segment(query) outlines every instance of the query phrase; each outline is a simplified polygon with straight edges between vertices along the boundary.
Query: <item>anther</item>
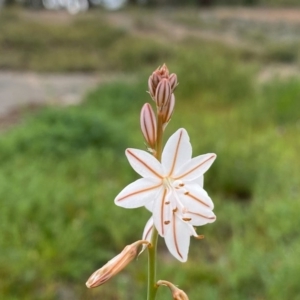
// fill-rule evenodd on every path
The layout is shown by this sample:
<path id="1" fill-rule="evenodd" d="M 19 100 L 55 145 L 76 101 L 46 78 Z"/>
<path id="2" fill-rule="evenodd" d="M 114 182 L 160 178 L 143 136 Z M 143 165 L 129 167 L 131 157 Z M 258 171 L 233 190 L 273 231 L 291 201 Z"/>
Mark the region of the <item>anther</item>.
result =
<path id="1" fill-rule="evenodd" d="M 181 219 L 184 221 L 191 221 L 192 219 L 193 218 L 189 218 L 185 217 Z"/>
<path id="2" fill-rule="evenodd" d="M 184 195 L 188 195 L 189 193 L 187 190 L 184 194 Z"/>
<path id="3" fill-rule="evenodd" d="M 164 224 L 167 225 L 171 222 L 169 221 L 164 221 Z"/>
<path id="4" fill-rule="evenodd" d="M 174 210 L 173 208 L 173 211 L 174 213 L 178 211 L 178 210 L 177 206 Z"/>
<path id="5" fill-rule="evenodd" d="M 198 239 L 200 239 L 198 240 L 204 239 L 204 235 L 199 235 L 194 238 Z"/>
<path id="6" fill-rule="evenodd" d="M 165 201 L 165 205 L 166 205 L 170 204 L 170 201 Z"/>

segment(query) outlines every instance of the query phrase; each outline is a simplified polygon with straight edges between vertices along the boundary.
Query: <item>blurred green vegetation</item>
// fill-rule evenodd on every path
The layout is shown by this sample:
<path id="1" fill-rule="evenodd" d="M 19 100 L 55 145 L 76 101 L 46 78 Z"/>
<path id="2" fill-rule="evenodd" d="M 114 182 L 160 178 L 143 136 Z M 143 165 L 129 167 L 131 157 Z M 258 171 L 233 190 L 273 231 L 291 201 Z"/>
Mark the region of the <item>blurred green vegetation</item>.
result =
<path id="1" fill-rule="evenodd" d="M 112 27 L 107 22 L 105 12 L 98 10 L 87 15 L 78 16 L 73 18 L 66 16 L 67 21 L 62 21 L 58 18 L 57 22 L 49 20 L 43 21 L 43 17 L 38 18 L 38 14 L 28 15 L 16 7 L 0 11 L 0 69 L 23 70 L 29 70 L 46 72 L 99 71 L 135 71 L 141 66 L 157 64 L 171 56 L 173 51 L 163 43 L 141 37 L 138 42 L 124 29 Z M 55 14 L 51 17 L 55 19 Z M 137 51 L 132 51 L 133 47 Z"/>
<path id="2" fill-rule="evenodd" d="M 158 278 L 173 282 L 186 291 L 191 299 L 224 300 L 300 299 L 300 228 L 299 173 L 300 127 L 299 112 L 300 80 L 296 78 L 257 83 L 257 73 L 262 61 L 259 56 L 246 60 L 244 52 L 192 39 L 185 40 L 175 45 L 160 44 L 151 37 L 133 38 L 129 32 L 121 31 L 104 24 L 96 37 L 93 33 L 95 17 L 91 15 L 90 22 L 77 17 L 74 24 L 85 24 L 86 31 L 72 32 L 67 35 L 55 26 L 33 27 L 32 22 L 17 19 L 14 25 L 10 18 L 6 27 L 0 26 L 0 52 L 5 50 L 3 44 L 12 50 L 12 56 L 4 59 L 0 54 L 0 64 L 10 68 L 49 71 L 93 70 L 134 71 L 137 79 L 131 82 L 116 81 L 99 87 L 88 94 L 80 106 L 69 108 L 46 107 L 37 114 L 28 116 L 20 125 L 0 135 L 0 197 L 1 201 L 0 220 L 0 298 L 8 300 L 23 299 L 97 299 L 116 300 L 145 299 L 147 254 L 143 255 L 118 276 L 102 287 L 91 291 L 85 288 L 84 283 L 92 272 L 121 251 L 124 246 L 140 238 L 149 214 L 145 209 L 127 210 L 114 206 L 113 199 L 124 186 L 138 177 L 131 169 L 124 155 L 125 147 L 145 148 L 139 127 L 139 111 L 144 102 L 153 100 L 146 94 L 148 74 L 159 64 L 166 62 L 172 72 L 177 72 L 180 84 L 176 92 L 177 103 L 174 116 L 166 131 L 167 137 L 180 127 L 185 127 L 190 134 L 194 156 L 208 152 L 217 152 L 218 158 L 205 177 L 205 187 L 215 202 L 216 223 L 198 228 L 198 233 L 207 236 L 203 241 L 192 240 L 189 261 L 184 264 L 179 263 L 167 252 L 163 240 L 159 244 Z M 50 54 L 56 42 L 68 54 L 75 44 L 80 48 L 87 47 L 92 58 L 90 62 L 80 62 L 73 53 L 64 62 L 66 55 Z M 170 299 L 169 291 L 161 287 L 157 299 Z M 35 53 L 34 38 L 43 51 Z M 52 30 L 43 40 L 42 30 Z M 36 34 L 27 35 L 29 29 L 35 30 Z"/>

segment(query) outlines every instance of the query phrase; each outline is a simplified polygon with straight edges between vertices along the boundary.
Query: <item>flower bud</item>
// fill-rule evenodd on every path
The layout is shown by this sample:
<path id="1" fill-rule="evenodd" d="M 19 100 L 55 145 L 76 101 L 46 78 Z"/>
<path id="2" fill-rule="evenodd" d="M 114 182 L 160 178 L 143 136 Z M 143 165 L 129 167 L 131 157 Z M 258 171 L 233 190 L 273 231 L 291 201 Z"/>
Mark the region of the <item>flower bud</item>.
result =
<path id="1" fill-rule="evenodd" d="M 178 84 L 177 79 L 177 75 L 174 73 L 172 73 L 169 77 L 169 84 L 170 82 L 171 92 L 173 93 L 175 89 Z"/>
<path id="2" fill-rule="evenodd" d="M 161 78 L 159 77 L 161 76 L 154 72 L 153 72 L 151 76 L 150 76 L 148 80 L 148 84 L 149 92 L 151 96 L 153 99 L 154 100 L 156 89 L 159 82 Z"/>
<path id="3" fill-rule="evenodd" d="M 163 116 L 163 128 L 164 130 L 170 120 L 174 110 L 175 104 L 175 98 L 174 94 L 172 94 L 170 100 L 167 105 L 163 108 L 162 112 Z"/>
<path id="4" fill-rule="evenodd" d="M 155 148 L 156 140 L 156 126 L 157 128 L 155 114 L 150 104 L 146 103 L 142 108 L 140 116 L 140 123 L 142 132 L 145 139 L 150 148 L 153 149 Z"/>
<path id="5" fill-rule="evenodd" d="M 173 299 L 176 300 L 189 300 L 188 296 L 186 294 L 183 290 L 181 290 L 171 283 L 167 281 L 161 280 L 160 279 L 157 283 L 158 286 L 163 285 L 169 287 L 172 293 Z"/>
<path id="6" fill-rule="evenodd" d="M 169 101 L 171 96 L 171 90 L 170 85 L 168 79 L 164 78 L 159 83 L 157 87 L 155 95 L 155 99 L 157 107 L 161 109 L 168 104 Z"/>
<path id="7" fill-rule="evenodd" d="M 116 256 L 108 262 L 101 268 L 93 273 L 90 277 L 86 283 L 87 288 L 94 288 L 103 284 L 127 266 L 137 255 L 138 249 L 140 245 L 145 244 L 149 244 L 148 241 L 141 240 L 125 247 L 121 253 Z"/>
<path id="8" fill-rule="evenodd" d="M 160 75 L 161 78 L 168 78 L 169 76 L 169 71 L 166 65 L 167 64 L 163 64 L 163 66 L 158 68 L 155 72 Z"/>

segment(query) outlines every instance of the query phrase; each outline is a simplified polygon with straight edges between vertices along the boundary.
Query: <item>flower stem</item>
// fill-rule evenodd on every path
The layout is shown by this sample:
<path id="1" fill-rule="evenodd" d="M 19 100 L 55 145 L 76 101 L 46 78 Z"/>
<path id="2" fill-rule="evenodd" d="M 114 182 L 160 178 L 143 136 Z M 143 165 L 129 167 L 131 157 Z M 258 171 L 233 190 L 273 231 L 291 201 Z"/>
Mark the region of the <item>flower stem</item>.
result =
<path id="1" fill-rule="evenodd" d="M 157 287 L 156 280 L 156 263 L 157 249 L 158 233 L 157 229 L 153 225 L 151 240 L 151 244 L 148 248 L 148 287 L 147 300 L 155 300 L 158 286 Z M 160 162 L 161 159 L 162 150 L 163 130 L 163 121 L 162 116 L 158 111 L 157 122 L 157 136 L 155 156 Z"/>
<path id="2" fill-rule="evenodd" d="M 158 233 L 155 227 L 153 227 L 153 229 L 151 239 L 151 244 L 148 248 L 148 291 L 147 300 L 155 300 L 156 296 L 157 289 L 156 280 L 156 263 L 157 247 Z"/>

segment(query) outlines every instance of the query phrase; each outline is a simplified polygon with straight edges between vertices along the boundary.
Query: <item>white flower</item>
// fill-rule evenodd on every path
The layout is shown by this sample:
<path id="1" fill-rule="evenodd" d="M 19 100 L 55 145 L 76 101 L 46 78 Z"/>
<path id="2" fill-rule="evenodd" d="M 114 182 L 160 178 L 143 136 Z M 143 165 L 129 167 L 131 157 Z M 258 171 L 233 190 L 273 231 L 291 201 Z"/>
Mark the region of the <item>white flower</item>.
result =
<path id="1" fill-rule="evenodd" d="M 191 235 L 198 236 L 193 226 L 200 226 L 209 223 L 214 222 L 216 218 L 212 210 L 214 206 L 211 199 L 203 188 L 203 175 L 209 168 L 217 156 L 212 153 L 202 155 L 192 158 L 192 148 L 190 143 L 188 134 L 185 129 L 180 129 L 172 135 L 167 142 L 162 153 L 161 163 L 153 156 L 145 151 L 134 149 L 126 149 L 126 155 L 132 167 L 137 173 L 143 177 L 130 184 L 121 191 L 115 199 L 115 204 L 127 208 L 134 208 L 144 206 L 154 214 L 147 223 L 143 235 L 143 239 L 150 240 L 153 224 L 159 233 L 165 240 L 167 246 L 172 255 L 182 262 L 187 261 L 190 239 Z"/>

